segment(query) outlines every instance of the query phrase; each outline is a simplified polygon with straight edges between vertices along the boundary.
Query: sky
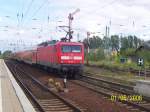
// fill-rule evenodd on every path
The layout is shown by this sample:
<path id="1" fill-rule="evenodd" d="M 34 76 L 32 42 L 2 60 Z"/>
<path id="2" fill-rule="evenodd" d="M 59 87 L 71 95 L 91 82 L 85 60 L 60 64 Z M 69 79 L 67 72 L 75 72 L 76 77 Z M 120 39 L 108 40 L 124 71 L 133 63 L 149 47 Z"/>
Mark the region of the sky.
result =
<path id="1" fill-rule="evenodd" d="M 60 38 L 65 37 L 65 32 L 57 26 L 68 25 L 68 17 L 69 13 L 73 13 L 77 8 L 81 10 L 75 14 L 72 25 L 74 32 L 73 41 L 82 40 L 86 37 L 86 32 L 98 32 L 94 35 L 98 35 L 102 38 L 105 34 L 106 25 L 110 27 L 110 35 L 114 35 L 114 34 L 126 36 L 129 35 L 135 35 L 140 38 L 144 40 L 150 40 L 150 0 L 0 0 L 0 50 L 4 51 L 5 49 L 16 50 L 28 49 L 31 47 L 43 41 L 54 39 L 60 40 Z"/>

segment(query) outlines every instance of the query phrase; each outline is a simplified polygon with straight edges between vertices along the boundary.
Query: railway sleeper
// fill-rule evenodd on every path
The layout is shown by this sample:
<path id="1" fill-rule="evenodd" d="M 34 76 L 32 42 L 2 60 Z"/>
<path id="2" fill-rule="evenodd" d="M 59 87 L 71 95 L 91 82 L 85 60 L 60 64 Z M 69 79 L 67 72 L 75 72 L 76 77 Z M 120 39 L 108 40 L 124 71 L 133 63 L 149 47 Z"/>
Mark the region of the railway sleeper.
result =
<path id="1" fill-rule="evenodd" d="M 49 106 L 53 106 L 62 105 L 66 105 L 62 103 L 57 103 L 51 104 L 53 103 L 49 104 L 51 103 L 42 103 L 42 105 Z"/>
<path id="2" fill-rule="evenodd" d="M 43 109 L 47 112 L 56 111 L 58 112 L 61 111 L 67 111 L 65 112 L 70 111 L 72 110 L 72 109 L 68 107 L 69 108 L 51 108 L 47 107 Z"/>
<path id="3" fill-rule="evenodd" d="M 150 109 L 150 103 L 142 103 L 144 104 L 139 104 L 143 106 L 148 106 Z"/>
<path id="4" fill-rule="evenodd" d="M 146 108 L 150 110 L 150 104 L 143 104 L 145 105 L 142 104 L 141 106 Z"/>
<path id="5" fill-rule="evenodd" d="M 41 101 L 41 99 L 38 101 L 43 102 L 62 102 L 60 100 L 56 99 L 42 99 Z"/>
<path id="6" fill-rule="evenodd" d="M 47 111 L 50 112 L 75 112 L 72 110 L 68 110 L 66 111 L 67 110 L 63 111 L 59 110 L 61 111 L 54 110 L 52 111 Z"/>
<path id="7" fill-rule="evenodd" d="M 142 112 L 138 109 L 133 108 L 129 110 L 132 110 L 130 111 L 137 112 Z"/>
<path id="8" fill-rule="evenodd" d="M 142 104 L 148 103 L 146 101 L 142 101 L 137 103 Z"/>
<path id="9" fill-rule="evenodd" d="M 69 108 L 65 105 L 59 105 L 55 106 L 51 105 L 43 105 L 42 103 L 42 107 L 46 107 L 53 108 Z"/>
<path id="10" fill-rule="evenodd" d="M 48 111 L 49 109 L 49 111 L 58 110 L 56 111 L 63 110 L 64 111 L 71 110 L 71 108 L 67 106 L 62 102 L 56 99 L 51 99 L 53 100 L 39 100 L 39 101 L 43 108 L 44 108 Z"/>

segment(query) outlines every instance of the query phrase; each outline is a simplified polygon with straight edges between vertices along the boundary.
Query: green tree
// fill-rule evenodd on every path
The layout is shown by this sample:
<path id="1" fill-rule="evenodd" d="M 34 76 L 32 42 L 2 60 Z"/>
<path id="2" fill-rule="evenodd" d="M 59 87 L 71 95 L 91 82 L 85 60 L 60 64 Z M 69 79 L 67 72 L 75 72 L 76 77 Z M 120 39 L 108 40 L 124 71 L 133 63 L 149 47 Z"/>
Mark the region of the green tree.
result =
<path id="1" fill-rule="evenodd" d="M 143 58 L 145 61 L 146 62 L 150 64 L 150 51 L 148 50 L 140 50 L 142 51 L 138 51 L 136 54 L 137 56 Z"/>
<path id="2" fill-rule="evenodd" d="M 111 48 L 116 50 L 118 53 L 119 49 L 120 40 L 118 35 L 112 35 L 111 38 Z"/>
<path id="3" fill-rule="evenodd" d="M 103 46 L 103 41 L 100 37 L 96 36 L 96 45 L 97 47 L 95 48 L 102 48 Z"/>
<path id="4" fill-rule="evenodd" d="M 138 39 L 135 35 L 134 38 L 134 48 L 136 48 L 137 50 L 138 46 Z"/>
<path id="5" fill-rule="evenodd" d="M 104 49 L 100 48 L 99 48 L 96 53 L 96 59 L 97 61 L 105 59 Z"/>
<path id="6" fill-rule="evenodd" d="M 127 47 L 128 42 L 127 41 L 126 37 L 121 37 L 120 41 L 121 43 L 121 50 L 125 50 Z"/>
<path id="7" fill-rule="evenodd" d="M 5 58 L 11 55 L 12 53 L 13 52 L 9 50 L 5 50 L 7 51 L 4 51 L 3 55 L 2 53 L 3 57 L 4 58 Z"/>
<path id="8" fill-rule="evenodd" d="M 103 40 L 98 36 L 94 36 L 91 38 L 89 38 L 89 47 L 90 49 L 94 49 L 99 48 L 103 46 Z M 86 46 L 88 42 L 87 38 L 83 40 L 83 44 L 84 42 Z"/>
<path id="9" fill-rule="evenodd" d="M 102 47 L 105 49 L 109 49 L 111 45 L 111 41 L 109 37 L 104 36 L 103 41 Z"/>
<path id="10" fill-rule="evenodd" d="M 128 48 L 133 48 L 134 46 L 134 40 L 133 36 L 129 35 L 128 38 Z"/>

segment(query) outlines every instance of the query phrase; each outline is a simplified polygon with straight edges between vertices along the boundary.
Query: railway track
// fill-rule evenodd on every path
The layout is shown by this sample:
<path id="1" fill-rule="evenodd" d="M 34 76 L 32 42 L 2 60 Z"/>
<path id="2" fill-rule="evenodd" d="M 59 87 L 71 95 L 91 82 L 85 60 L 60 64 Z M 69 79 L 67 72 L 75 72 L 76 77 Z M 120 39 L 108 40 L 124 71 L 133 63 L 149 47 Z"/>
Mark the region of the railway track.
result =
<path id="1" fill-rule="evenodd" d="M 16 79 L 19 83 L 31 101 L 34 106 L 36 111 L 39 112 L 83 112 L 83 110 L 66 99 L 65 99 L 61 97 L 56 93 L 52 91 L 44 85 L 39 81 L 30 75 L 25 71 L 18 66 L 19 65 L 15 65 L 12 63 L 6 63 L 10 70 L 13 74 Z"/>
<path id="2" fill-rule="evenodd" d="M 104 80 L 98 78 L 85 75 L 83 75 L 83 78 L 79 80 L 73 81 L 71 81 L 71 82 L 87 88 L 91 90 L 99 93 L 110 99 L 113 95 L 117 96 L 115 95 L 123 95 L 121 96 L 125 95 L 128 96 L 137 95 L 139 94 L 137 94 L 133 91 L 133 87 L 131 86 L 123 85 L 119 83 L 113 82 L 108 81 Z M 150 98 L 148 97 L 142 96 L 142 100 L 140 101 L 133 101 L 122 99 L 124 100 L 118 99 L 117 98 L 117 102 L 122 103 L 120 104 L 126 105 L 128 109 L 134 112 L 140 111 L 141 112 L 141 111 L 146 112 L 150 112 Z"/>
<path id="3" fill-rule="evenodd" d="M 119 83 L 107 81 L 108 80 L 103 80 L 98 78 L 87 76 L 87 73 L 86 76 L 85 74 L 81 80 L 74 80 L 69 82 L 76 84 L 85 88 L 87 88 L 99 94 L 101 94 L 106 98 L 110 100 L 112 95 L 117 94 L 130 95 L 134 95 L 135 93 L 133 91 L 133 87 L 131 86 L 123 85 Z M 127 108 L 133 112 L 141 112 L 141 111 L 145 112 L 149 112 L 150 110 L 150 103 L 149 98 L 143 97 L 142 101 L 138 102 L 134 102 L 126 100 L 117 100 L 117 103 L 121 103 L 119 104 L 122 105 L 126 106 L 126 108 Z M 44 104 L 42 100 L 38 100 L 40 104 L 38 105 L 43 105 L 43 103 L 45 107 L 44 108 L 48 106 L 48 105 L 50 105 L 45 103 L 45 99 L 44 100 Z M 33 74 L 29 72 L 29 73 L 25 73 L 25 74 L 29 74 L 30 73 L 31 76 Z M 56 100 L 56 105 L 54 107 L 58 105 Z M 26 69 L 28 72 L 28 69 L 25 68 L 24 70 Z M 49 101 L 47 100 L 46 100 L 47 103 Z M 20 66 L 20 68 L 22 67 L 24 66 Z M 71 111 L 73 110 L 68 110 Z M 22 72 L 24 72 L 23 70 Z M 37 108 L 39 108 L 38 106 Z M 81 108 L 80 110 L 82 110 Z"/>
<path id="4" fill-rule="evenodd" d="M 143 70 L 139 71 L 139 70 L 130 69 L 130 72 L 133 73 L 137 74 L 138 76 L 140 74 L 142 76 L 146 76 L 150 77 L 150 70 Z"/>

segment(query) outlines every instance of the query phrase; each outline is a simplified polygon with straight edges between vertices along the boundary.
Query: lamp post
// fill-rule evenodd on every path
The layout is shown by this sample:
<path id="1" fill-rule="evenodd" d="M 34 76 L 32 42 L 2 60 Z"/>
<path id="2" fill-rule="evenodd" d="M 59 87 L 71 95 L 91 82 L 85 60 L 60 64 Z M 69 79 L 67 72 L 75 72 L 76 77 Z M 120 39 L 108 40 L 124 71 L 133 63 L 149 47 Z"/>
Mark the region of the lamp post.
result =
<path id="1" fill-rule="evenodd" d="M 86 44 L 87 49 L 87 53 L 85 54 L 87 54 L 86 61 L 87 65 L 89 65 L 89 57 L 88 59 L 89 53 L 89 40 L 90 32 L 87 32 L 87 46 Z"/>

